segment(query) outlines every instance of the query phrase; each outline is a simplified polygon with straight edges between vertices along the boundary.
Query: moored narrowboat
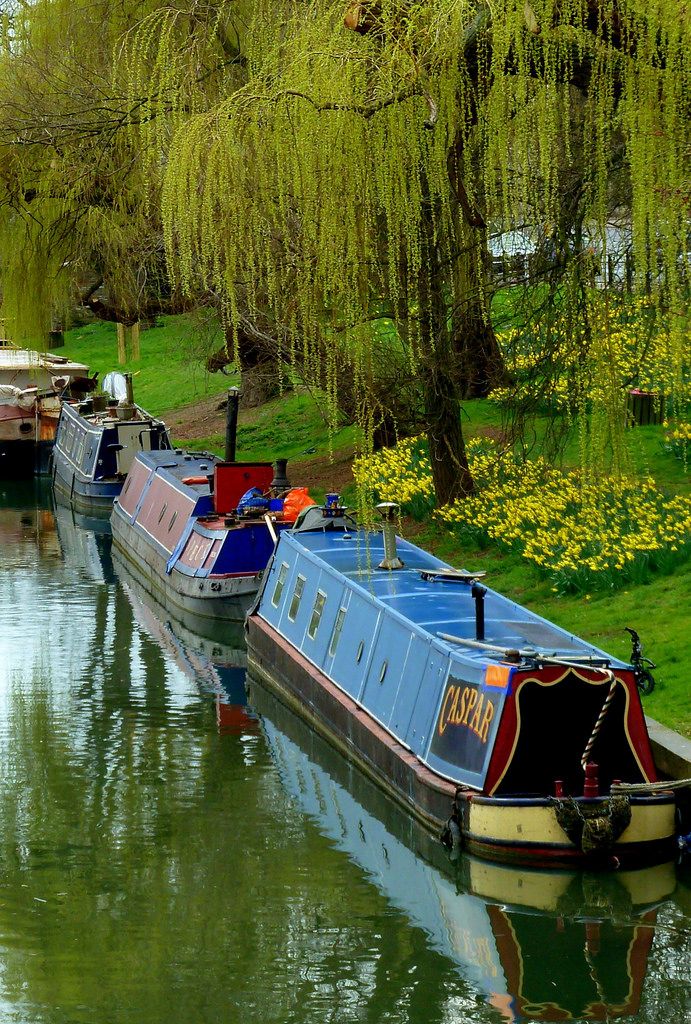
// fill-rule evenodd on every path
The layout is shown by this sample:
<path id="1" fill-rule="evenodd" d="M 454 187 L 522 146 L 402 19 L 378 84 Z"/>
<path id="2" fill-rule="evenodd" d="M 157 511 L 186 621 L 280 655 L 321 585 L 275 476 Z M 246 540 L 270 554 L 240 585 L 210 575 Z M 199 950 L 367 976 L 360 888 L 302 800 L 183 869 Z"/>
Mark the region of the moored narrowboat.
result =
<path id="1" fill-rule="evenodd" d="M 80 403 L 62 403 L 52 459 L 52 478 L 55 491 L 78 510 L 86 512 L 101 512 L 110 516 L 114 499 L 119 495 L 138 451 L 167 451 L 172 447 L 165 424 L 151 416 L 133 402 L 120 402 L 113 398 L 104 409 L 94 409 L 94 399 L 87 399 Z"/>
<path id="2" fill-rule="evenodd" d="M 228 619 L 242 620 L 273 551 L 276 535 L 292 524 L 285 511 L 285 504 L 290 505 L 291 489 L 282 468 L 276 471 L 271 463 L 227 462 L 207 453 L 189 453 L 181 451 L 138 452 L 121 493 L 114 503 L 111 521 L 113 540 L 137 580 L 163 604 L 193 615 L 206 623 Z"/>
<path id="3" fill-rule="evenodd" d="M 257 601 L 247 620 L 249 668 L 429 828 L 453 845 L 461 842 L 473 854 L 534 864 L 573 863 L 587 860 L 610 866 L 660 861 L 675 850 L 675 799 L 670 789 L 659 790 L 637 684 L 643 667 L 616 659 L 479 583 L 479 575 L 454 569 L 413 544 L 394 538 L 391 506 L 381 506 L 386 519 L 383 532 L 361 530 L 332 502 L 329 507 L 307 509 L 292 531 L 282 533 Z"/>

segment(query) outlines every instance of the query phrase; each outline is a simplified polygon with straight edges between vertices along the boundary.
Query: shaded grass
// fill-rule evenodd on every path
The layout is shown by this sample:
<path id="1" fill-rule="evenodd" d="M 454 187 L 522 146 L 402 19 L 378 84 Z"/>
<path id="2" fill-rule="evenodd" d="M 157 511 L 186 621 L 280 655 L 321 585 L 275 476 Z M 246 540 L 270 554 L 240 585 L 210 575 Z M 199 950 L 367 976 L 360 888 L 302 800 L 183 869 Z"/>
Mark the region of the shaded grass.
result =
<path id="1" fill-rule="evenodd" d="M 327 455 L 336 448 L 355 442 L 356 428 L 348 425 L 331 436 L 326 421 L 314 399 L 307 392 L 291 391 L 282 397 L 267 403 L 258 409 L 240 410 L 237 437 L 237 458 L 243 461 L 272 461 L 279 457 L 294 460 Z M 222 455 L 224 451 L 225 439 L 224 431 L 219 431 L 202 438 L 197 438 L 189 444 Z M 185 438 L 176 438 L 176 443 L 185 444 Z"/>
<path id="2" fill-rule="evenodd" d="M 135 401 L 156 417 L 206 396 L 223 393 L 233 383 L 233 379 L 221 374 L 210 374 L 206 371 L 200 350 L 198 318 L 193 314 L 159 317 L 160 325 L 141 331 L 140 340 L 141 360 L 137 362 L 130 359 L 123 365 L 118 364 L 116 326 L 112 323 L 98 322 L 69 330 L 65 335 L 65 345 L 58 353 L 88 364 L 92 373 L 98 371 L 100 380 L 111 370 L 133 373 Z M 219 347 L 223 344 L 223 335 L 219 332 L 210 334 L 206 340 Z"/>

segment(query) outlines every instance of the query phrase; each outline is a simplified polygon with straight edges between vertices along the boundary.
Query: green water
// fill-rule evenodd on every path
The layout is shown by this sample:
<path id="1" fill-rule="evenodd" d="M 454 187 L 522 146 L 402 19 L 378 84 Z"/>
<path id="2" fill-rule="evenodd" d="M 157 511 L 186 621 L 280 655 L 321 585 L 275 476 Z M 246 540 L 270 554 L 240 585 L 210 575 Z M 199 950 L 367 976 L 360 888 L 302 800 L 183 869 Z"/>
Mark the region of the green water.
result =
<path id="1" fill-rule="evenodd" d="M 242 652 L 233 636 L 197 639 L 145 599 L 112 561 L 109 538 L 51 507 L 49 494 L 31 484 L 0 484 L 0 1021 L 34 1024 L 138 1024 L 222 1022 L 382 1022 L 420 1024 L 573 1019 L 681 1023 L 687 1016 L 691 879 L 670 866 L 631 877 L 543 876 L 494 868 L 466 860 L 455 864 L 250 680 L 250 695 L 263 717 L 242 707 Z"/>

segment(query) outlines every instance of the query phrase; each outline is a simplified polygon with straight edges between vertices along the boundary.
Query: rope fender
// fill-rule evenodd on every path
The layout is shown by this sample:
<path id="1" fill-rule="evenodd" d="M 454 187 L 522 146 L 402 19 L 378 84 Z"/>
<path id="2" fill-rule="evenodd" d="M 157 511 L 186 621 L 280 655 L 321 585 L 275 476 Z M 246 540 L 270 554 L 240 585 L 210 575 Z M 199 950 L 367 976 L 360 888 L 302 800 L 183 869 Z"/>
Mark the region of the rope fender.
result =
<path id="1" fill-rule="evenodd" d="M 609 796 L 596 804 L 580 804 L 572 798 L 554 800 L 556 818 L 560 826 L 574 845 L 580 848 L 584 854 L 592 854 L 609 850 L 631 822 L 631 810 L 629 798 L 625 795 Z"/>

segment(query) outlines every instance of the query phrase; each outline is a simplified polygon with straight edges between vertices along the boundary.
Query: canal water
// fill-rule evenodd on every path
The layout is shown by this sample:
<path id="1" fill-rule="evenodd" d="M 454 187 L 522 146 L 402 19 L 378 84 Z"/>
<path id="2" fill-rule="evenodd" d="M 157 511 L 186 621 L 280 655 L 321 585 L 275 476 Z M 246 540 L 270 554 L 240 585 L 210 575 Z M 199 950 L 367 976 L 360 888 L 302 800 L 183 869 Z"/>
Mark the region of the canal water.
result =
<path id="1" fill-rule="evenodd" d="M 38 484 L 0 483 L 0 1021 L 27 1024 L 219 1024 L 229 1022 L 420 1024 L 479 1024 L 517 1021 L 610 1020 L 679 1024 L 688 1019 L 691 912 L 691 877 L 672 864 L 642 872 L 605 875 L 516 871 L 462 857 L 456 862 L 249 679 L 250 706 L 246 706 L 243 641 L 238 632 L 201 638 L 144 596 L 114 557 L 105 524 L 77 519 Z"/>

